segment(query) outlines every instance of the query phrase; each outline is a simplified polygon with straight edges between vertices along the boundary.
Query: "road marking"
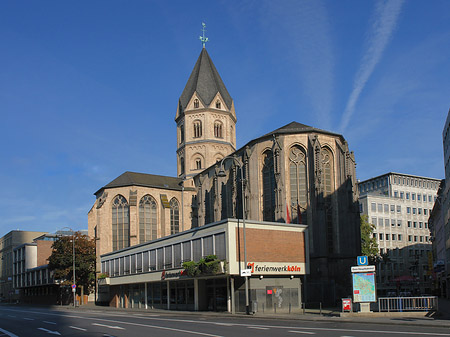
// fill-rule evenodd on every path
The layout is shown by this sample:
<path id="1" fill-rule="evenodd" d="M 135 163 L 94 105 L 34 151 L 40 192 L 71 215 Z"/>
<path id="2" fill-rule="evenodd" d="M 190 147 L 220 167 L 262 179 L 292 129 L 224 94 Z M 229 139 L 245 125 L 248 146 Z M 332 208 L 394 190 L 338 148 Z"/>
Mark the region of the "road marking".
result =
<path id="1" fill-rule="evenodd" d="M 232 326 L 235 324 L 227 323 L 214 323 L 215 325 L 226 326 Z"/>
<path id="2" fill-rule="evenodd" d="M 41 330 L 46 332 L 50 334 L 58 335 L 62 335 L 57 331 L 53 331 L 43 328 L 38 328 L 38 330 Z"/>
<path id="3" fill-rule="evenodd" d="M 83 331 L 87 331 L 87 329 L 82 328 L 73 326 L 69 326 L 69 328 L 70 328 Z"/>
<path id="4" fill-rule="evenodd" d="M 31 321 L 35 319 L 30 318 L 22 318 L 25 320 L 30 320 Z"/>
<path id="5" fill-rule="evenodd" d="M 270 328 L 262 327 L 253 326 L 249 326 L 246 328 L 255 329 L 263 330 L 267 330 Z"/>
<path id="6" fill-rule="evenodd" d="M 9 317 L 15 318 L 17 316 L 11 315 L 6 315 Z"/>
<path id="7" fill-rule="evenodd" d="M 57 323 L 49 321 L 43 321 L 43 323 L 51 324 L 56 325 Z"/>
<path id="8" fill-rule="evenodd" d="M 105 327 L 113 329 L 116 329 L 125 330 L 125 328 L 117 326 L 113 326 L 107 325 L 96 323 L 92 323 L 92 325 L 98 326 Z"/>
<path id="9" fill-rule="evenodd" d="M 292 331 L 287 331 L 291 333 L 307 334 L 317 334 L 314 332 L 308 332 L 302 331 L 298 331 L 290 330 Z"/>
<path id="10" fill-rule="evenodd" d="M 8 331 L 1 328 L 0 327 L 0 332 L 1 332 L 10 337 L 18 337 L 18 336 Z"/>

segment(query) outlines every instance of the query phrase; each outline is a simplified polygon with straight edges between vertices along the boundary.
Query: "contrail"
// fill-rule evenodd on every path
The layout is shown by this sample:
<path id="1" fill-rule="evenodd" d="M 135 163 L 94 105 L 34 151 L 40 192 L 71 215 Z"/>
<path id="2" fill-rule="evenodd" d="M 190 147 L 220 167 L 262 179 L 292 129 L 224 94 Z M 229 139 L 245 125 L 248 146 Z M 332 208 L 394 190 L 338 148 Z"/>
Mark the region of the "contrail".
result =
<path id="1" fill-rule="evenodd" d="M 356 103 L 375 67 L 380 60 L 396 26 L 404 0 L 392 0 L 390 1 L 382 1 L 377 4 L 374 15 L 374 21 L 370 31 L 368 39 L 366 43 L 367 47 L 360 66 L 354 80 L 353 90 L 351 93 L 342 117 L 340 130 L 343 133 L 349 123 L 354 111 Z"/>

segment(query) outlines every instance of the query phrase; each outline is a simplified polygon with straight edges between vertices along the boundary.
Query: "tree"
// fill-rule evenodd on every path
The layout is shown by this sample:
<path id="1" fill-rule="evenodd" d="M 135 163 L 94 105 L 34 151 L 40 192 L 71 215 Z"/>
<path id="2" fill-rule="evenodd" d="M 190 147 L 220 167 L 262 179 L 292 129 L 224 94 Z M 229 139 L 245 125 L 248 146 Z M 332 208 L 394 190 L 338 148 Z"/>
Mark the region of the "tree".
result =
<path id="1" fill-rule="evenodd" d="M 361 237 L 361 248 L 362 254 L 368 256 L 372 263 L 376 261 L 378 256 L 378 247 L 377 242 L 375 237 L 373 237 L 373 233 L 376 227 L 368 221 L 368 215 L 361 215 L 360 219 Z"/>
<path id="2" fill-rule="evenodd" d="M 88 294 L 93 290 L 95 282 L 95 264 L 96 260 L 95 247 L 95 241 L 89 239 L 88 235 L 84 235 L 79 232 L 74 232 L 75 252 L 75 282 L 79 288 L 79 286 L 83 286 L 84 292 Z M 59 280 L 63 285 L 71 285 L 73 281 L 73 256 L 72 235 L 67 236 L 61 236 L 52 244 L 52 253 L 49 259 L 49 268 L 54 271 L 54 276 L 55 280 Z"/>

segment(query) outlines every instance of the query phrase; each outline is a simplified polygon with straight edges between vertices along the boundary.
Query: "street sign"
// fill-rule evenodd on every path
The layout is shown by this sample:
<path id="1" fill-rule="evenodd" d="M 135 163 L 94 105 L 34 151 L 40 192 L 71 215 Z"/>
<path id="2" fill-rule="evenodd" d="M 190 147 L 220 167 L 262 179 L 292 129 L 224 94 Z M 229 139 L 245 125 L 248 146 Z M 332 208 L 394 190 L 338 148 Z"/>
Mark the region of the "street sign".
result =
<path id="1" fill-rule="evenodd" d="M 345 312 L 352 312 L 352 299 L 350 298 L 343 298 L 342 301 L 342 311 Z"/>
<path id="2" fill-rule="evenodd" d="M 355 266 L 351 267 L 351 272 L 353 273 L 357 273 L 374 272 L 375 270 L 375 266 L 373 265 L 369 265 L 365 266 Z"/>
<path id="3" fill-rule="evenodd" d="M 241 269 L 240 276 L 244 277 L 247 276 L 251 276 L 251 269 Z"/>
<path id="4" fill-rule="evenodd" d="M 72 284 L 71 289 L 72 287 L 72 292 L 75 292 L 76 290 L 76 284 Z"/>
<path id="5" fill-rule="evenodd" d="M 357 265 L 360 266 L 364 266 L 368 265 L 368 256 L 358 256 L 357 259 Z"/>

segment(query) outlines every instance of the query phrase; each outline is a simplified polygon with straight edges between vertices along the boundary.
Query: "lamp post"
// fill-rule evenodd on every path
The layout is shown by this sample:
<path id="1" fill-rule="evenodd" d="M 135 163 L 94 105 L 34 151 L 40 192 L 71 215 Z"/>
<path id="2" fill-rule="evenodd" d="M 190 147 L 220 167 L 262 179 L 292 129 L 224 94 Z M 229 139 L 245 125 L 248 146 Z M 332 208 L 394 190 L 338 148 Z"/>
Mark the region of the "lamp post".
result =
<path id="1" fill-rule="evenodd" d="M 73 270 L 73 281 L 72 285 L 75 285 L 75 288 L 72 288 L 73 296 L 73 303 L 74 309 L 76 306 L 76 291 L 75 266 L 75 235 L 74 230 L 68 227 L 65 227 L 61 229 L 69 229 L 72 233 L 72 244 Z"/>
<path id="2" fill-rule="evenodd" d="M 218 174 L 219 177 L 226 177 L 226 173 L 225 173 L 223 165 L 224 161 L 228 159 L 232 159 L 240 168 L 241 182 L 242 216 L 243 231 L 244 259 L 244 265 L 247 270 L 247 260 L 246 241 L 246 237 L 245 214 L 245 197 L 244 184 L 243 169 L 243 165 L 238 161 L 236 157 L 231 156 L 227 156 L 222 159 L 220 163 L 220 168 Z M 250 314 L 249 301 L 249 293 L 248 276 L 244 274 L 245 284 L 245 296 L 246 314 L 248 315 Z"/>

